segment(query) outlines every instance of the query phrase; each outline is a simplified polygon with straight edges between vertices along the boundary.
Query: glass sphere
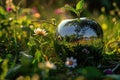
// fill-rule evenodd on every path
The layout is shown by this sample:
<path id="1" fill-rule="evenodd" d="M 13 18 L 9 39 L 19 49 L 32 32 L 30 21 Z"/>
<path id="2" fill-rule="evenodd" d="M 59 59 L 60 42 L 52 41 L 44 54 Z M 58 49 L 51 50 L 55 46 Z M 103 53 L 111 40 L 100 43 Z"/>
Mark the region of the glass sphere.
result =
<path id="1" fill-rule="evenodd" d="M 67 41 L 67 42 L 81 44 L 89 44 L 94 41 L 99 40 L 99 39 L 102 40 L 103 36 L 103 32 L 99 24 L 95 21 L 85 18 L 82 18 L 78 19 L 72 19 L 64 20 L 59 24 L 56 32 L 56 36 L 57 40 L 63 40 L 63 39 Z"/>
<path id="2" fill-rule="evenodd" d="M 101 58 L 102 54 L 101 56 L 103 45 L 103 32 L 101 26 L 94 20 L 86 18 L 78 18 L 80 19 L 76 18 L 78 19 L 71 19 L 63 20 L 58 26 L 56 32 L 56 52 L 60 55 L 63 60 L 65 60 L 67 56 L 68 57 L 74 57 L 78 59 L 78 62 L 81 64 L 79 61 L 85 61 L 87 58 L 92 57 L 93 57 L 92 61 L 97 61 Z"/>

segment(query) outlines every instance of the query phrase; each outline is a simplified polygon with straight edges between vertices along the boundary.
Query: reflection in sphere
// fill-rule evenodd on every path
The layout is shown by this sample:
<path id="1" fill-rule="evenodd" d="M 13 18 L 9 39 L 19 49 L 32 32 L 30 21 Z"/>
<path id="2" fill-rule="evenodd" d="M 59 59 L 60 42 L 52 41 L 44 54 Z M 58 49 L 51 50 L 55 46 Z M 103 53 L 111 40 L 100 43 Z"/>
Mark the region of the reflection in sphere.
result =
<path id="1" fill-rule="evenodd" d="M 77 64 L 81 66 L 91 65 L 93 66 L 97 66 L 102 59 L 103 42 L 102 39 L 103 41 L 103 32 L 101 27 L 96 21 L 89 19 L 85 18 L 81 18 L 79 19 L 71 19 L 63 20 L 58 26 L 56 32 L 56 41 L 55 46 L 56 54 L 57 52 L 61 59 L 61 60 L 65 61 L 67 57 L 75 57 L 73 58 L 77 59 Z"/>
<path id="2" fill-rule="evenodd" d="M 102 41 L 103 36 L 103 32 L 99 24 L 96 22 L 92 20 L 85 18 L 80 18 L 79 20 L 77 19 L 73 19 L 63 20 L 58 26 L 56 34 L 58 40 L 60 39 L 64 40 L 63 39 L 67 41 L 67 42 L 74 43 L 87 44 L 91 42 L 91 41 L 95 41 L 101 39 Z"/>

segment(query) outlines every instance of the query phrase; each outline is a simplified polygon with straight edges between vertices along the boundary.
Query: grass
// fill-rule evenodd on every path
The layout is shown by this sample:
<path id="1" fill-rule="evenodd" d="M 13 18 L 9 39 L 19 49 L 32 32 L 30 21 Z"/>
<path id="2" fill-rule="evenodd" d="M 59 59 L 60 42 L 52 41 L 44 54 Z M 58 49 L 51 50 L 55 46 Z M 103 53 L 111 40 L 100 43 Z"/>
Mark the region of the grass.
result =
<path id="1" fill-rule="evenodd" d="M 120 58 L 120 23 L 118 19 L 117 21 L 117 18 L 110 15 L 108 16 L 103 13 L 94 17 L 90 14 L 91 18 L 93 18 L 100 24 L 102 28 L 104 33 L 104 37 L 103 39 L 104 43 L 102 48 L 97 46 L 91 45 L 90 46 L 76 45 L 75 47 L 71 46 L 72 45 L 61 40 L 62 44 L 57 41 L 55 37 L 56 29 L 59 22 L 60 21 L 53 18 L 48 21 L 46 20 L 39 20 L 39 18 L 35 18 L 35 15 L 29 15 L 21 9 L 19 9 L 17 13 L 17 11 L 8 11 L 10 12 L 5 11 L 1 6 L 0 8 L 0 66 L 0 80 L 115 80 L 113 79 L 118 80 L 120 79 L 119 73 L 120 75 L 120 68 L 119 64 Z M 72 68 L 72 67 L 65 66 L 67 62 L 70 63 L 71 58 L 75 64 L 77 59 L 78 61 L 79 59 L 77 66 Z M 35 31 L 35 29 L 40 29 L 40 31 Z M 85 54 L 90 53 L 89 56 Z M 92 58 L 95 57 L 95 59 Z"/>

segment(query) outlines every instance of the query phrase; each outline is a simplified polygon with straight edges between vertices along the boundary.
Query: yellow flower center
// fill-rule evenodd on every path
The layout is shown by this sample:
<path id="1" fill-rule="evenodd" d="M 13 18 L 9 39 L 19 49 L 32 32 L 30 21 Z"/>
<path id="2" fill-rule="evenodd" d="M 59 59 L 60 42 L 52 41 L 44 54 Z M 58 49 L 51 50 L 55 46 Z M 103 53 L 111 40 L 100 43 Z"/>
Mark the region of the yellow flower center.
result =
<path id="1" fill-rule="evenodd" d="M 73 65 L 73 61 L 68 61 L 69 66 L 70 65 Z"/>

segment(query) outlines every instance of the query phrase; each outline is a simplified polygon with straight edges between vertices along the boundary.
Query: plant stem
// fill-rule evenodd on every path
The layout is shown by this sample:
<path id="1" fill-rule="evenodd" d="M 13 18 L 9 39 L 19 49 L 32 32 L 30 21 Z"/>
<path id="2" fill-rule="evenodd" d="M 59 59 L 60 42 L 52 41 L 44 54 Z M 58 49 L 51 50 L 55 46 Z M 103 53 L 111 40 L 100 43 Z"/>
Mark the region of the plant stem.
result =
<path id="1" fill-rule="evenodd" d="M 80 17 L 80 12 L 77 12 L 77 16 L 79 20 Z"/>
<path id="2" fill-rule="evenodd" d="M 19 7 L 23 1 L 24 0 L 22 0 L 18 3 L 17 7 Z"/>
<path id="3" fill-rule="evenodd" d="M 14 41 L 16 45 L 17 43 L 15 31 L 15 27 L 14 30 Z"/>

